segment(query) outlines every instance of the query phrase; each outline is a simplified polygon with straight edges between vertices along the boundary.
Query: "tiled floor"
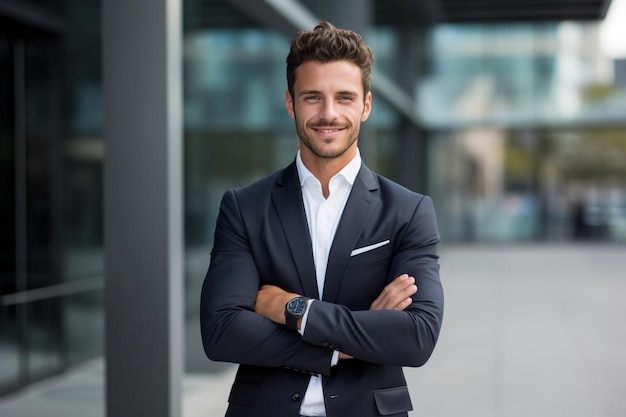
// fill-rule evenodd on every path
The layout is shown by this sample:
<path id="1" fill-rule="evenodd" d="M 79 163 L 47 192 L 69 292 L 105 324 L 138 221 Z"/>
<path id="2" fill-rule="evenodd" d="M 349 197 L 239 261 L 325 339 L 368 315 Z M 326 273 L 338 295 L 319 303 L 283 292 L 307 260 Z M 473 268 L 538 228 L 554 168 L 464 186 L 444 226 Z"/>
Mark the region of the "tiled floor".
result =
<path id="1" fill-rule="evenodd" d="M 626 417 L 626 324 L 626 246 L 612 245 L 531 246 L 445 247 L 441 252 L 441 273 L 446 295 L 446 312 L 440 341 L 430 362 L 421 368 L 406 370 L 415 410 L 410 417 Z M 17 396 L 0 399 L 0 417 L 104 417 L 103 361 L 96 361 L 64 377 L 35 386 Z M 202 375 L 186 375 L 183 385 L 183 417 L 216 417 L 224 414 L 228 392 L 234 375 L 234 366 L 218 372 Z"/>

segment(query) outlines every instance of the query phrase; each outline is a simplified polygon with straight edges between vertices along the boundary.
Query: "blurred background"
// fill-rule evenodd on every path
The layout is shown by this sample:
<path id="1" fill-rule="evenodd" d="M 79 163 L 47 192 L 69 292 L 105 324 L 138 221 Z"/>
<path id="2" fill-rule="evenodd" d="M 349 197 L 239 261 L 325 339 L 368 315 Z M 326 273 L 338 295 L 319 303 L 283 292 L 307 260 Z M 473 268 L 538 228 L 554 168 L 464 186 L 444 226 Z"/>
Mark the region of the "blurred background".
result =
<path id="1" fill-rule="evenodd" d="M 419 0 L 282 1 L 182 0 L 182 43 L 184 147 L 185 369 L 188 375 L 223 374 L 224 368 L 205 359 L 198 332 L 199 291 L 209 262 L 216 214 L 225 189 L 244 185 L 292 162 L 298 145 L 292 122 L 284 113 L 285 61 L 294 27 L 321 18 L 362 33 L 375 52 L 374 110 L 359 143 L 365 162 L 374 170 L 414 190 L 434 197 L 442 240 L 442 277 L 451 294 L 451 312 L 470 302 L 462 295 L 471 281 L 497 289 L 506 275 L 518 294 L 533 288 L 545 296 L 547 289 L 567 286 L 570 275 L 586 291 L 590 282 L 604 282 L 600 316 L 590 324 L 626 318 L 619 297 L 625 281 L 626 225 L 626 0 L 545 0 L 539 1 Z M 0 402 L 52 376 L 65 375 L 104 356 L 104 231 L 103 162 L 105 158 L 101 0 L 0 0 L 0 363 Z M 593 400 L 605 414 L 550 413 L 542 415 L 626 415 L 624 383 Z M 445 371 L 459 344 L 450 342 L 441 349 L 439 366 L 430 372 L 442 378 L 442 389 L 460 369 Z M 504 293 L 475 294 L 484 308 Z M 580 307 L 587 300 L 581 295 L 563 301 L 565 309 Z M 453 321 L 469 311 L 460 308 L 447 329 L 463 329 L 468 323 Z M 524 314 L 520 311 L 491 310 L 480 317 L 492 321 L 497 314 Z M 626 379 L 622 358 L 612 369 L 615 379 Z M 564 312 L 557 308 L 534 320 L 537 324 Z M 624 347 L 624 331 L 620 329 L 611 346 Z M 461 386 L 472 386 L 494 375 L 485 374 Z M 563 396 L 591 394 L 579 387 Z M 517 415 L 470 412 L 461 415 Z M 487 401 L 504 401 L 497 393 Z M 544 304 L 559 303 L 548 296 Z"/>

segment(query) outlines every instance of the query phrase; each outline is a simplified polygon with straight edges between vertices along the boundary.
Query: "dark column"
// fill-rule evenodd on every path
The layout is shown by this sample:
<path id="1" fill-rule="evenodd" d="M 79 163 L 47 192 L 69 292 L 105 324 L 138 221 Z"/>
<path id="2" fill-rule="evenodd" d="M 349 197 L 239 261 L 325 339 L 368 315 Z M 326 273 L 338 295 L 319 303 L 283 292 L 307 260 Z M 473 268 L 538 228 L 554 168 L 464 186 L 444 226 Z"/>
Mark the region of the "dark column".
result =
<path id="1" fill-rule="evenodd" d="M 105 160 L 104 164 L 106 293 L 106 399 L 107 417 L 134 416 L 168 417 L 181 415 L 181 388 L 183 328 L 182 148 L 181 95 L 181 0 L 107 0 L 102 3 L 103 19 L 103 51 L 105 118 Z"/>

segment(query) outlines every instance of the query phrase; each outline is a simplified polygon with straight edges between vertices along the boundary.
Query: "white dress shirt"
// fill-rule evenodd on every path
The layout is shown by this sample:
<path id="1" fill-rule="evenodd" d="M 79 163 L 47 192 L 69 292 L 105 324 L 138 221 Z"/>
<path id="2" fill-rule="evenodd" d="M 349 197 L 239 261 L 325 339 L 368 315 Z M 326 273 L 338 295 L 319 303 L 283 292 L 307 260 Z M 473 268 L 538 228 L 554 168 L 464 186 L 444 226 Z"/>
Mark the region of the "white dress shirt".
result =
<path id="1" fill-rule="evenodd" d="M 341 171 L 331 178 L 329 185 L 329 198 L 324 198 L 320 181 L 304 166 L 299 150 L 296 159 L 296 163 L 302 189 L 302 195 L 312 244 L 319 296 L 322 297 L 329 254 L 336 230 L 354 182 L 361 166 L 361 157 L 357 148 L 357 154 Z M 300 414 L 307 416 L 326 416 L 321 376 L 312 376 L 300 408 Z M 303 318 L 300 331 L 303 335 L 308 317 L 308 309 Z M 334 353 L 331 365 L 336 365 L 338 358 L 338 352 Z"/>

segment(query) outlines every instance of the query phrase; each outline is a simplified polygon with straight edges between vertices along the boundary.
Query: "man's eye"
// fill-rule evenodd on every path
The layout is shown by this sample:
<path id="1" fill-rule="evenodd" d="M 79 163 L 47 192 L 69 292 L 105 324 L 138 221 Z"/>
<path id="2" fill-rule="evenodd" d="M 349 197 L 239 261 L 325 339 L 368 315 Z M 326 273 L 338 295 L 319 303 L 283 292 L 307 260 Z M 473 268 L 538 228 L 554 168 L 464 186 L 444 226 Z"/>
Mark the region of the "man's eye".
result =
<path id="1" fill-rule="evenodd" d="M 305 96 L 304 99 L 306 101 L 314 101 L 319 100 L 319 97 L 317 96 Z"/>
<path id="2" fill-rule="evenodd" d="M 340 96 L 339 99 L 341 101 L 353 101 L 353 97 L 351 96 Z"/>

